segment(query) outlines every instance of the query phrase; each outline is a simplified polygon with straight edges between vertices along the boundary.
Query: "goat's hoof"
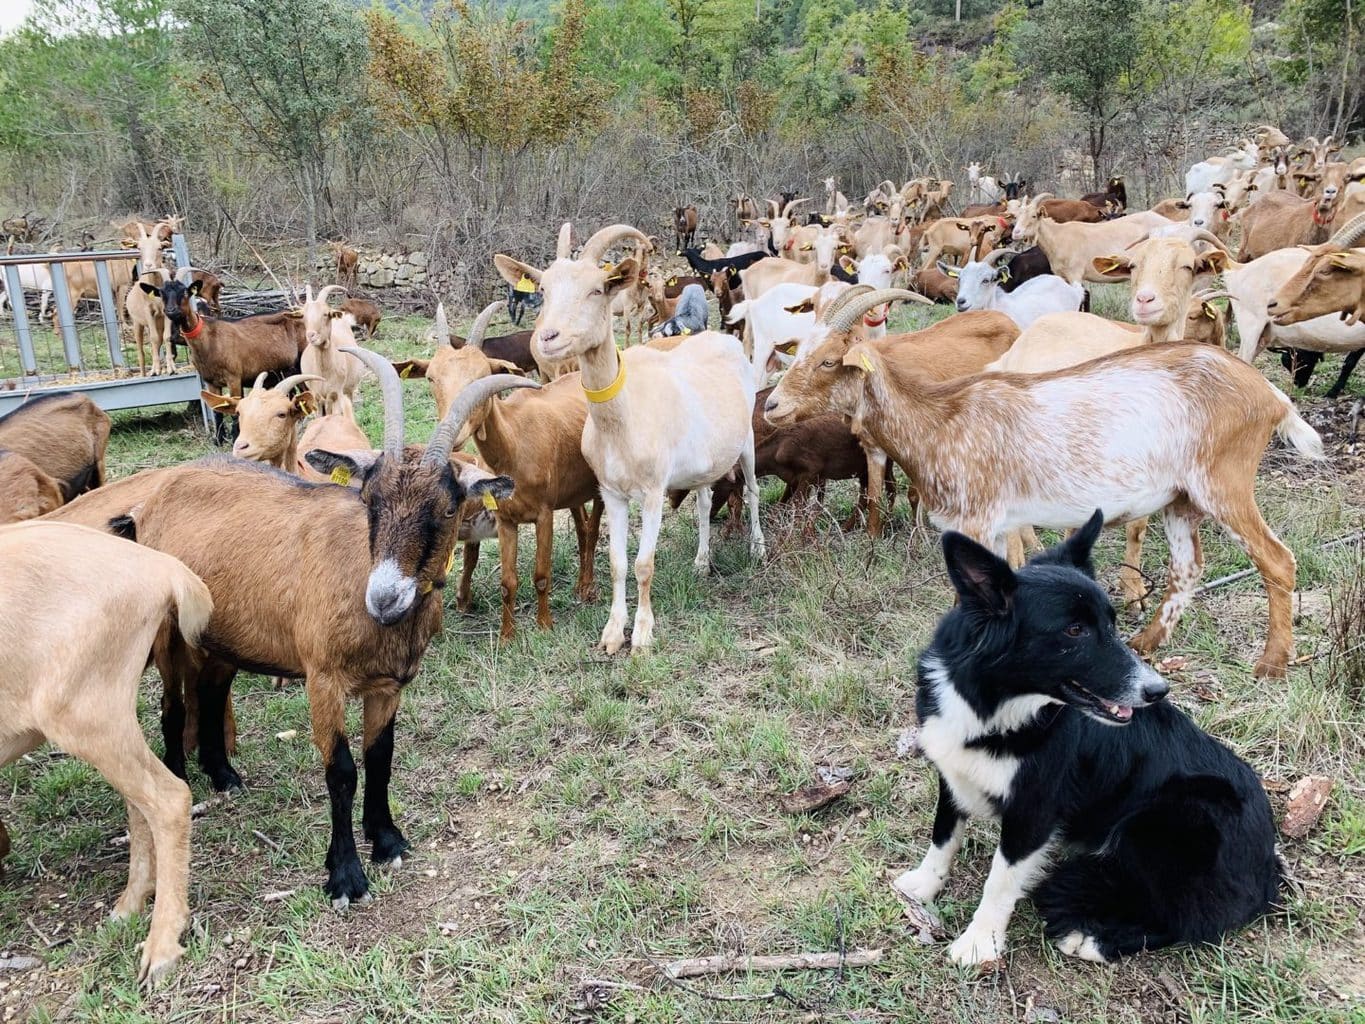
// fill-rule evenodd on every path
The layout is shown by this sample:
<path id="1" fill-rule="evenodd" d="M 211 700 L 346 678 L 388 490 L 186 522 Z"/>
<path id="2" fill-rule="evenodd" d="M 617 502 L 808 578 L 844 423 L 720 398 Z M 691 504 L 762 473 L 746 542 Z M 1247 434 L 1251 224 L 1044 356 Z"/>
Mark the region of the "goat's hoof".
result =
<path id="1" fill-rule="evenodd" d="M 220 769 L 214 770 L 205 769 L 210 775 L 212 788 L 218 792 L 239 792 L 245 790 L 244 782 L 234 768 L 229 764 Z"/>
<path id="2" fill-rule="evenodd" d="M 368 902 L 369 894 L 368 880 L 358 858 L 353 854 L 348 862 L 337 868 L 332 869 L 323 889 L 332 899 L 334 909 L 343 910 L 352 902 L 359 905 Z"/>
<path id="3" fill-rule="evenodd" d="M 1265 654 L 1257 662 L 1253 669 L 1253 677 L 1258 678 L 1284 678 L 1287 674 L 1287 665 L 1288 659 L 1284 657 L 1274 657 Z"/>
<path id="4" fill-rule="evenodd" d="M 171 942 L 165 950 L 153 953 L 150 942 L 144 944 L 138 974 L 138 981 L 140 985 L 149 990 L 154 988 L 166 979 L 184 952 L 184 948 L 177 942 Z"/>
<path id="5" fill-rule="evenodd" d="M 402 861 L 401 855 L 410 849 L 410 844 L 396 828 L 391 827 L 379 831 L 372 841 L 372 859 L 374 863 L 381 865 L 388 865 L 395 868 L 401 867 Z"/>

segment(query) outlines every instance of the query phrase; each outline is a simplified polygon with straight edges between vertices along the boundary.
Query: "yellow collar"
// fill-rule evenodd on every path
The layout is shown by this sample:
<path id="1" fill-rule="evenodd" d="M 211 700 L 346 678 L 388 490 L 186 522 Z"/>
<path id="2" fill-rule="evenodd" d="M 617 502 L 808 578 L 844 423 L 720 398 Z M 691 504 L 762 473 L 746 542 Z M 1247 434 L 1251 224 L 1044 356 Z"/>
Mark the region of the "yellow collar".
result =
<path id="1" fill-rule="evenodd" d="M 603 389 L 595 390 L 584 387 L 585 396 L 590 403 L 599 404 L 610 401 L 618 395 L 624 386 L 626 375 L 626 366 L 623 355 L 618 350 L 618 372 L 612 383 Z"/>

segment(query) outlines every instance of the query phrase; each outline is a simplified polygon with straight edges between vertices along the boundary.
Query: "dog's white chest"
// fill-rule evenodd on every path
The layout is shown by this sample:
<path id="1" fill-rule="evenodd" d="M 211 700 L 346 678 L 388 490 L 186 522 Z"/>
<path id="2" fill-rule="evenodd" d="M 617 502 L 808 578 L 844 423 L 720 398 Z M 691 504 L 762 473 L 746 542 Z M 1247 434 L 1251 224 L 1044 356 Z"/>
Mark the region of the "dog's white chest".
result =
<path id="1" fill-rule="evenodd" d="M 995 817 L 995 801 L 1005 799 L 1009 794 L 1020 764 L 1019 759 L 968 746 L 969 742 L 991 733 L 1002 733 L 1018 727 L 1032 718 L 1049 700 L 1041 697 L 1018 698 L 1003 704 L 989 720 L 982 720 L 958 693 L 940 667 L 930 667 L 930 680 L 935 689 L 938 713 L 921 723 L 919 738 L 921 748 L 945 779 L 960 810 L 972 816 Z"/>

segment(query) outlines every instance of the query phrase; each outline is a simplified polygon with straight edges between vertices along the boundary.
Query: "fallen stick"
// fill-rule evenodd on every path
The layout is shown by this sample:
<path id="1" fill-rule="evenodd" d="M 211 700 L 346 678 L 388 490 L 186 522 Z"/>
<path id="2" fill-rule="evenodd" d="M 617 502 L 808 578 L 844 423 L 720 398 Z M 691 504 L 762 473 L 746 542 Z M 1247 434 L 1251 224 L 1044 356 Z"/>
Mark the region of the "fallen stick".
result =
<path id="1" fill-rule="evenodd" d="M 1197 588 L 1194 596 L 1199 596 L 1214 589 L 1257 574 L 1259 570 L 1253 567 L 1236 572 L 1214 580 Z M 1343 545 L 1365 541 L 1365 531 L 1359 531 L 1353 534 L 1326 542 L 1319 546 L 1319 550 L 1327 550 Z"/>
<path id="2" fill-rule="evenodd" d="M 808 953 L 787 955 L 747 956 L 724 955 L 676 960 L 665 965 L 664 970 L 668 977 L 677 979 L 726 973 L 737 971 L 753 972 L 793 970 L 833 970 L 845 967 L 862 967 L 879 963 L 882 957 L 882 949 L 850 951 L 846 953 L 832 952 Z"/>

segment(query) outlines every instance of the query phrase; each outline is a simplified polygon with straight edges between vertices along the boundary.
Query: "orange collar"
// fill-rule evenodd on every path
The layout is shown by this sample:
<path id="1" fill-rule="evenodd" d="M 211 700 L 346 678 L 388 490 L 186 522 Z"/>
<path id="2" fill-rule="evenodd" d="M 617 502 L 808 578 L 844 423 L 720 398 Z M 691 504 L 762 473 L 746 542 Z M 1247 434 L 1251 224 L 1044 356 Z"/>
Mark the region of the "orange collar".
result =
<path id="1" fill-rule="evenodd" d="M 885 310 L 879 318 L 873 319 L 870 313 L 864 315 L 863 322 L 866 327 L 873 328 L 879 327 L 885 324 L 889 315 L 889 303 Z"/>
<path id="2" fill-rule="evenodd" d="M 1312 217 L 1313 221 L 1316 225 L 1323 226 L 1331 223 L 1334 219 L 1335 209 L 1325 217 L 1320 216 L 1319 209 L 1315 206 Z"/>
<path id="3" fill-rule="evenodd" d="M 188 330 L 182 330 L 182 337 L 188 340 L 195 340 L 199 337 L 203 330 L 204 322 L 203 318 L 199 316 L 194 327 Z"/>

